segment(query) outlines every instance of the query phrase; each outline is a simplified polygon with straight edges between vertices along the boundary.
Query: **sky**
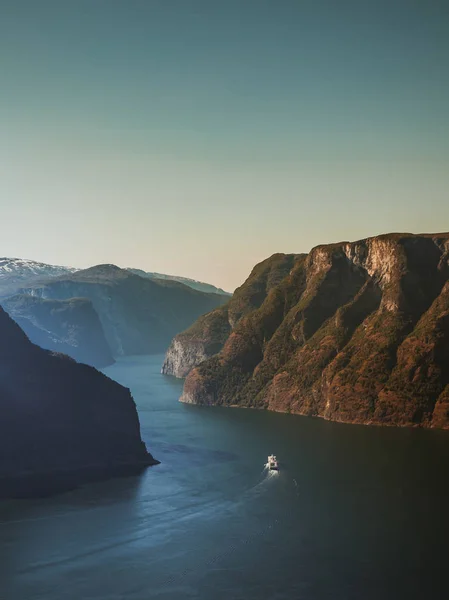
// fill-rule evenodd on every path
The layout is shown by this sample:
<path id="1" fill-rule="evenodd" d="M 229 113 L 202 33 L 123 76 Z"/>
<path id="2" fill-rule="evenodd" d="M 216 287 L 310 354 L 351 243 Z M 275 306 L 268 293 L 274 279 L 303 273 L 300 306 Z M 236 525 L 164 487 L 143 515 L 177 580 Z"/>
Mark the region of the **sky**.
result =
<path id="1" fill-rule="evenodd" d="M 442 0 L 140 0 L 0 0 L 0 254 L 80 267 L 106 262 L 199 279 L 231 291 L 245 280 L 254 265 L 275 252 L 307 252 L 317 244 L 358 239 L 391 231 L 430 232 L 449 231 L 449 3 Z"/>

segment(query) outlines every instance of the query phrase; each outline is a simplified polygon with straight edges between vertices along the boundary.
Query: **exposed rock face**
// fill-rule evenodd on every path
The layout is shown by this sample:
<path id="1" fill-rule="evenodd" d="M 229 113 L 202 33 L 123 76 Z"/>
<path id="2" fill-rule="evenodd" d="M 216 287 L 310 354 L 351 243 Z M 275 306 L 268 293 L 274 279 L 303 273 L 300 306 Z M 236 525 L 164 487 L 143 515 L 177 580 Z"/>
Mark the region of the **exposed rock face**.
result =
<path id="1" fill-rule="evenodd" d="M 162 373 L 181 378 L 185 377 L 192 368 L 221 350 L 230 332 L 230 328 L 227 309 L 219 308 L 202 317 L 190 328 L 185 332 L 178 334 L 172 341 L 166 354 L 166 358 L 162 367 Z"/>
<path id="2" fill-rule="evenodd" d="M 179 334 L 173 339 L 167 352 L 165 361 L 162 368 L 162 373 L 172 375 L 181 378 L 185 377 L 192 368 L 221 350 L 232 330 L 242 317 L 261 305 L 269 290 L 278 284 L 289 272 L 294 264 L 295 255 L 276 254 L 255 267 L 246 282 L 236 290 L 231 300 L 225 305 L 201 317 L 186 331 Z"/>
<path id="3" fill-rule="evenodd" d="M 157 462 L 147 451 L 141 439 L 139 423 L 135 405 L 129 390 L 116 383 L 90 366 L 79 364 L 66 356 L 49 352 L 31 343 L 17 324 L 0 307 L 0 496 L 33 495 L 66 488 L 86 481 L 112 475 L 130 473 Z"/>
<path id="4" fill-rule="evenodd" d="M 32 342 L 46 349 L 67 354 L 78 361 L 100 368 L 113 364 L 114 360 L 106 340 L 100 320 L 90 301 L 86 299 L 74 298 L 67 300 L 45 300 L 36 296 L 17 295 L 3 301 L 2 306 L 24 331 Z"/>
<path id="5" fill-rule="evenodd" d="M 161 372 L 164 374 L 173 375 L 179 378 L 183 378 L 196 366 L 221 349 L 218 346 L 215 351 L 211 350 L 208 354 L 205 343 L 201 341 L 195 342 L 191 340 L 188 344 L 183 343 L 179 337 L 175 337 L 168 350 L 166 356 Z"/>
<path id="6" fill-rule="evenodd" d="M 151 354 L 165 351 L 174 335 L 189 326 L 201 315 L 224 303 L 228 299 L 224 295 L 199 292 L 178 282 L 157 280 L 142 277 L 113 265 L 100 265 L 88 269 L 54 279 L 22 290 L 25 294 L 45 299 L 60 300 L 76 297 L 89 298 L 99 316 L 108 344 L 114 356 L 138 354 Z"/>
<path id="7" fill-rule="evenodd" d="M 449 428 L 449 234 L 422 235 L 391 234 L 351 243 L 315 247 L 306 258 L 296 257 L 291 272 L 267 293 L 259 307 L 246 313 L 233 327 L 221 351 L 192 370 L 186 379 L 182 401 L 195 403 L 246 406 L 314 416 L 345 422 Z"/>

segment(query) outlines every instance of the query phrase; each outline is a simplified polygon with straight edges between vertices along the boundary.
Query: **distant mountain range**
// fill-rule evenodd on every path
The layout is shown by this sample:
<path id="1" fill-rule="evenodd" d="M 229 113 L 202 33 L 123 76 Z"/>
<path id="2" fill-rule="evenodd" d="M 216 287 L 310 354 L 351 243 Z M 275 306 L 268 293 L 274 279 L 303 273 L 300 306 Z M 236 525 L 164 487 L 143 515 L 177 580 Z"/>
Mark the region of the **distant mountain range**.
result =
<path id="1" fill-rule="evenodd" d="M 3 308 L 11 316 L 27 335 L 31 342 L 46 349 L 61 353 L 67 354 L 76 360 L 100 368 L 113 364 L 114 360 L 111 350 L 106 340 L 100 319 L 90 300 L 83 298 L 71 298 L 64 300 L 51 300 L 23 294 L 19 294 L 2 300 Z"/>
<path id="2" fill-rule="evenodd" d="M 6 296 L 14 294 L 22 287 L 39 280 L 48 279 L 77 271 L 78 269 L 70 267 L 51 265 L 27 259 L 13 258 L 6 258 L 0 258 L 0 298 Z"/>
<path id="3" fill-rule="evenodd" d="M 215 293 L 211 291 L 215 287 L 193 282 L 197 286 L 205 286 L 209 291 L 203 291 L 169 276 L 154 277 L 143 271 L 120 268 L 114 265 L 99 265 L 83 270 L 71 267 L 55 266 L 24 259 L 4 258 L 0 260 L 0 303 L 24 330 L 33 342 L 47 349 L 63 352 L 82 362 L 98 367 L 102 367 L 113 362 L 112 356 L 164 352 L 173 336 L 187 327 L 202 314 L 225 302 L 228 297 L 224 292 Z"/>
<path id="4" fill-rule="evenodd" d="M 83 269 L 71 267 L 52 265 L 27 259 L 2 257 L 0 260 L 0 297 L 7 295 L 12 295 L 25 285 L 41 280 L 47 280 L 51 278 L 83 270 Z M 194 280 L 189 278 L 145 271 L 141 269 L 131 268 L 125 268 L 130 272 L 145 278 L 161 280 L 170 280 L 182 283 L 193 289 L 207 293 L 222 294 L 228 296 L 232 295 L 222 289 L 207 283 Z"/>
<path id="5" fill-rule="evenodd" d="M 276 254 L 256 266 L 247 280 L 226 304 L 203 316 L 186 331 L 174 337 L 166 357 L 162 372 L 186 378 L 182 400 L 195 404 L 250 407 L 320 417 L 334 421 L 369 424 L 435 427 L 449 429 L 449 233 L 435 234 L 389 234 L 357 241 L 317 246 L 308 254 Z"/>
<path id="6" fill-rule="evenodd" d="M 226 296 L 219 294 L 210 294 L 197 291 L 176 281 L 164 280 L 154 280 L 137 275 L 114 265 L 99 265 L 90 268 L 54 278 L 42 283 L 37 283 L 22 289 L 20 293 L 48 300 L 66 300 L 70 298 L 86 298 L 90 300 L 99 317 L 108 343 L 114 356 L 164 352 L 174 334 L 182 330 L 202 314 L 226 301 Z"/>
<path id="7" fill-rule="evenodd" d="M 147 272 L 140 269 L 128 268 L 129 271 L 135 274 L 152 279 L 171 280 L 179 282 L 199 291 L 209 293 L 222 294 L 229 297 L 233 295 L 225 291 L 221 288 L 202 282 L 188 278 L 151 272 Z"/>

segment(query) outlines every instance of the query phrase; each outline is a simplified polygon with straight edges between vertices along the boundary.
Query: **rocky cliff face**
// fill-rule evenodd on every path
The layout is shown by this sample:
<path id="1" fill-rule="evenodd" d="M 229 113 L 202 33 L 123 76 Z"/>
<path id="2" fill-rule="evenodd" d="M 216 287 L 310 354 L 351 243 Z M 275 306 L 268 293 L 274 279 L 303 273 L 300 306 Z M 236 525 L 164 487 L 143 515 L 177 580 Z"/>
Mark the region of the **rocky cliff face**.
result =
<path id="1" fill-rule="evenodd" d="M 201 315 L 224 303 L 228 299 L 224 295 L 205 293 L 194 290 L 178 282 L 157 280 L 142 277 L 113 265 L 100 265 L 88 269 L 53 279 L 43 284 L 38 284 L 22 290 L 24 294 L 45 299 L 62 300 L 77 297 L 89 298 L 99 316 L 108 344 L 114 356 L 138 354 L 151 354 L 165 351 L 174 335 L 189 326 Z"/>
<path id="2" fill-rule="evenodd" d="M 17 295 L 3 300 L 2 305 L 5 310 L 20 326 L 32 342 L 46 349 L 66 354 L 78 361 L 100 368 L 113 364 L 114 360 L 106 340 L 100 320 L 90 301 L 86 299 L 76 298 L 65 300 L 45 300 L 36 296 Z"/>
<path id="3" fill-rule="evenodd" d="M 255 267 L 246 282 L 236 290 L 231 300 L 223 306 L 201 317 L 188 330 L 177 335 L 172 341 L 166 355 L 162 369 L 162 373 L 181 378 L 185 377 L 193 367 L 219 352 L 223 347 L 232 330 L 242 317 L 261 305 L 269 290 L 275 286 L 286 276 L 293 266 L 295 259 L 295 255 L 276 254 Z"/>
<path id="4" fill-rule="evenodd" d="M 156 462 L 146 449 L 141 439 L 139 423 L 135 405 L 129 390 L 119 385 L 91 367 L 79 364 L 66 356 L 49 352 L 31 343 L 17 324 L 0 307 L 0 496 L 31 496 L 67 488 L 97 478 L 134 472 Z"/>
<path id="5" fill-rule="evenodd" d="M 246 406 L 321 417 L 337 421 L 348 422 L 449 428 L 449 234 L 424 235 L 390 234 L 351 243 L 347 242 L 314 248 L 307 257 L 294 257 L 292 270 L 266 293 L 259 307 L 249 311 L 234 324 L 221 351 L 194 368 L 186 379 L 182 401 L 195 403 Z"/>
<path id="6" fill-rule="evenodd" d="M 224 344 L 228 336 L 231 329 L 229 324 L 227 308 L 219 308 L 202 317 L 190 328 L 185 332 L 178 334 L 172 341 L 168 349 L 162 369 L 162 374 L 172 375 L 179 378 L 185 377 L 193 367 L 220 351 Z"/>

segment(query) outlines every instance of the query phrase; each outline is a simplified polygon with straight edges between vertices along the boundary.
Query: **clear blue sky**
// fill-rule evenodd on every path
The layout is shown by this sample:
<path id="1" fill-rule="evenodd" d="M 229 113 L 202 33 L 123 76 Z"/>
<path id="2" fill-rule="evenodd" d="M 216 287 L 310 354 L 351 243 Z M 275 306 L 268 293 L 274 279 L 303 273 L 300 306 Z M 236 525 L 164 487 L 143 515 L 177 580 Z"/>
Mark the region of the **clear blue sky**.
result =
<path id="1" fill-rule="evenodd" d="M 320 0 L 0 0 L 0 254 L 78 266 L 107 262 L 203 279 L 231 290 L 242 282 L 256 262 L 275 252 L 304 252 L 319 243 L 358 238 L 390 231 L 449 231 L 449 3 L 444 1 Z"/>

